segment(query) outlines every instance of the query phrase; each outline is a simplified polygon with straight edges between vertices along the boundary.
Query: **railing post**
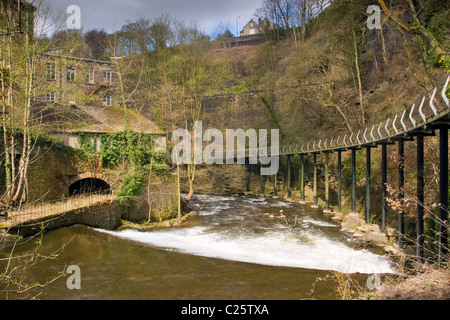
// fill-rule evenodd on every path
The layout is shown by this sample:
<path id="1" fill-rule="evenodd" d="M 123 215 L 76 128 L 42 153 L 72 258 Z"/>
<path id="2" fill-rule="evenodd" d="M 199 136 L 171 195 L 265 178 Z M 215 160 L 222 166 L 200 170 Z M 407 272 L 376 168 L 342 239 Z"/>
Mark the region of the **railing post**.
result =
<path id="1" fill-rule="evenodd" d="M 386 203 L 387 191 L 387 143 L 383 141 L 382 146 L 382 174 L 381 172 L 382 178 L 382 186 L 381 184 L 382 192 L 382 219 L 381 228 L 384 233 L 386 226 L 387 201 Z"/>
<path id="2" fill-rule="evenodd" d="M 403 210 L 404 188 L 404 168 L 405 164 L 404 157 L 404 141 L 405 140 L 401 139 L 398 142 L 398 155 L 399 159 L 398 161 L 399 183 L 399 193 L 400 209 L 398 219 L 398 233 L 399 231 L 398 240 L 399 244 L 403 244 L 404 226 L 404 214 Z"/>
<path id="3" fill-rule="evenodd" d="M 305 202 L 305 180 L 304 171 L 305 161 L 304 156 L 305 155 L 301 154 L 300 163 L 300 188 L 301 196 L 300 203 L 304 204 Z"/>
<path id="4" fill-rule="evenodd" d="M 352 154 L 352 191 L 351 206 L 351 210 L 352 212 L 356 212 L 356 150 L 354 147 L 352 150 L 351 148 Z"/>
<path id="5" fill-rule="evenodd" d="M 418 261 L 423 262 L 424 253 L 423 249 L 424 239 L 424 206 L 423 208 L 424 200 L 424 134 L 418 134 L 417 137 L 417 197 L 418 201 L 417 206 L 417 248 L 416 252 Z"/>
<path id="6" fill-rule="evenodd" d="M 291 199 L 291 155 L 287 155 L 287 199 Z"/>
<path id="7" fill-rule="evenodd" d="M 371 197 L 371 146 L 367 146 L 369 147 L 366 147 L 366 223 L 369 224 L 371 219 L 370 205 Z"/>
<path id="8" fill-rule="evenodd" d="M 439 262 L 443 263 L 447 257 L 448 249 L 448 182 L 448 127 L 449 126 L 445 125 L 440 128 L 440 201 L 439 230 L 440 234 L 439 239 Z"/>

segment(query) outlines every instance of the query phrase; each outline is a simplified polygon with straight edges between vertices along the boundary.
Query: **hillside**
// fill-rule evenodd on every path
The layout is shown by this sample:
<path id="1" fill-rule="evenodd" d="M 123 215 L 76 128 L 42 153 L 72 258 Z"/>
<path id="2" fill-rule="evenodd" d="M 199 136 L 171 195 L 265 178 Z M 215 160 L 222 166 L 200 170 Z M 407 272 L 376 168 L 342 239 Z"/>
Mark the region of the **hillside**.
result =
<path id="1" fill-rule="evenodd" d="M 215 113 L 212 120 L 206 114 L 202 117 L 223 129 L 224 125 L 230 128 L 269 126 L 282 128 L 284 144 L 305 141 L 356 130 L 379 122 L 395 112 L 414 103 L 446 77 L 446 70 L 434 62 L 431 50 L 418 35 L 402 31 L 396 24 L 382 15 L 383 30 L 369 30 L 366 26 L 367 17 L 364 11 L 372 1 L 359 1 L 357 5 L 349 1 L 336 1 L 317 18 L 307 39 L 303 42 L 287 38 L 279 42 L 268 41 L 261 45 L 214 49 L 210 52 L 215 61 L 229 60 L 233 80 L 240 86 L 225 90 L 206 99 L 205 110 Z M 437 5 L 437 1 L 427 1 L 421 19 L 448 51 L 449 45 L 448 38 L 450 33 L 448 4 Z M 401 2 L 395 6 L 394 13 L 406 22 L 411 22 L 412 14 L 405 3 Z"/>

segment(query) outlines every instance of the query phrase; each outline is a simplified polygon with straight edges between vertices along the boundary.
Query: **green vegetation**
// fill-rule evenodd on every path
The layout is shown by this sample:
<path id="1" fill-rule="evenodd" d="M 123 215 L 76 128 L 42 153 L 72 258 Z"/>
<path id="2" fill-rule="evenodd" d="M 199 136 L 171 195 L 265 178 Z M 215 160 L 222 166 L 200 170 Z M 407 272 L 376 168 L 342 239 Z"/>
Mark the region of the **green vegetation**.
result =
<path id="1" fill-rule="evenodd" d="M 142 193 L 145 183 L 145 171 L 140 171 L 129 175 L 125 177 L 121 186 L 118 192 L 120 206 L 125 210 L 133 209 L 136 204 L 135 196 L 136 198 Z"/>
<path id="2" fill-rule="evenodd" d="M 167 174 L 169 167 L 166 160 L 166 151 L 154 152 L 151 137 L 129 131 L 115 134 L 89 134 L 83 133 L 78 136 L 78 143 L 80 147 L 77 151 L 78 155 L 82 160 L 87 161 L 100 158 L 103 162 L 103 167 L 113 169 L 119 165 L 123 165 L 126 169 L 127 174 L 125 176 L 117 194 L 119 197 L 119 203 L 124 210 L 129 210 L 136 206 L 136 202 L 135 198 L 141 195 L 147 180 L 147 171 L 151 170 L 163 175 Z M 100 148 L 97 147 L 99 141 L 100 143 Z"/>

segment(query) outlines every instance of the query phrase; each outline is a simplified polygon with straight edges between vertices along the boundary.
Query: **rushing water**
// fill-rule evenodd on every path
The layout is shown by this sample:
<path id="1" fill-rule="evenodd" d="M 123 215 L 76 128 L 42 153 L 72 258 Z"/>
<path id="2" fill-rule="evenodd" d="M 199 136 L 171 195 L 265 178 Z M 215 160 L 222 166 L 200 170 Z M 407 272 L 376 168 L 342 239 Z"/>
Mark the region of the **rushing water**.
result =
<path id="1" fill-rule="evenodd" d="M 81 290 L 68 290 L 65 278 L 59 279 L 45 288 L 39 298 L 44 299 L 275 299 L 334 299 L 332 282 L 317 283 L 313 296 L 310 291 L 316 279 L 324 276 L 332 270 L 348 273 L 359 273 L 362 280 L 372 273 L 391 273 L 395 271 L 387 257 L 362 249 L 357 249 L 355 243 L 340 231 L 338 224 L 318 210 L 312 210 L 303 206 L 274 199 L 213 196 L 197 196 L 194 201 L 199 214 L 180 227 L 149 232 L 130 230 L 114 232 L 77 226 L 46 233 L 41 251 L 49 253 L 68 243 L 58 260 L 47 261 L 33 268 L 29 280 L 43 282 L 51 278 L 66 265 L 78 265 L 81 271 Z M 18 252 L 30 250 L 33 246 L 29 243 L 18 248 Z M 7 249 L 3 249 L 3 257 L 8 253 Z"/>

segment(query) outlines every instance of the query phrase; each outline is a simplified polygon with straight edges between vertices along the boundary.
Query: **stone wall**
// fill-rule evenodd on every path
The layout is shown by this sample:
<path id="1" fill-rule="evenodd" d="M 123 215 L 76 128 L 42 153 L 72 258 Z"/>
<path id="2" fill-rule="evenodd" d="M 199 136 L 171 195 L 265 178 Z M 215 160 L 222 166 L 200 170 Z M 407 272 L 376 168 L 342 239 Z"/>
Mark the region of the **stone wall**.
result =
<path id="1" fill-rule="evenodd" d="M 57 200 L 68 196 L 68 178 L 78 174 L 76 158 L 74 152 L 68 148 L 61 148 L 50 143 L 39 143 L 35 148 L 31 156 L 33 160 L 30 165 L 28 171 L 28 202 Z"/>
<path id="2" fill-rule="evenodd" d="M 136 198 L 136 206 L 127 210 L 123 210 L 122 214 L 124 219 L 137 223 L 158 222 L 176 217 L 178 212 L 178 204 L 179 200 L 177 183 L 175 175 L 165 174 L 149 173 L 146 179 L 141 195 Z"/>
<path id="3" fill-rule="evenodd" d="M 46 219 L 27 222 L 25 226 L 17 226 L 11 229 L 10 233 L 15 234 L 18 230 L 25 237 L 33 235 L 40 231 L 43 226 L 45 231 L 48 231 L 60 228 L 73 226 L 78 224 L 85 225 L 90 227 L 111 230 L 118 228 L 121 224 L 121 212 L 118 203 L 115 201 L 112 202 L 108 201 L 93 206 L 74 210 L 54 217 L 46 217 Z"/>
<path id="4" fill-rule="evenodd" d="M 212 165 L 208 166 L 196 166 L 194 187 L 195 193 L 199 194 L 222 195 L 242 194 L 245 192 L 246 182 L 246 169 L 244 165 Z M 182 167 L 181 174 L 182 179 L 181 182 L 181 189 L 183 193 L 189 193 L 189 183 L 187 177 L 187 171 Z"/>

